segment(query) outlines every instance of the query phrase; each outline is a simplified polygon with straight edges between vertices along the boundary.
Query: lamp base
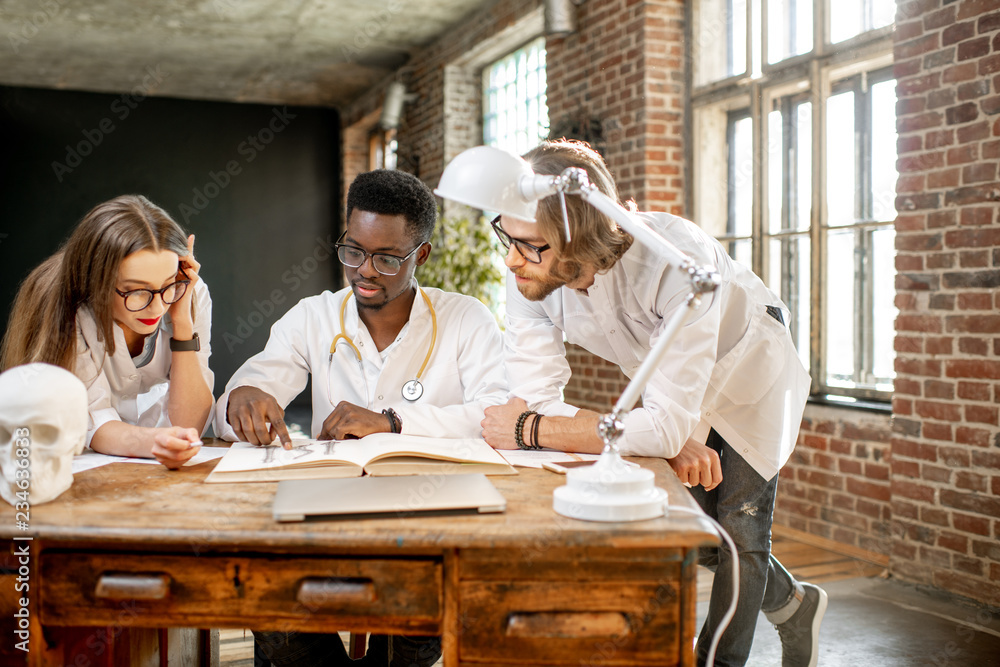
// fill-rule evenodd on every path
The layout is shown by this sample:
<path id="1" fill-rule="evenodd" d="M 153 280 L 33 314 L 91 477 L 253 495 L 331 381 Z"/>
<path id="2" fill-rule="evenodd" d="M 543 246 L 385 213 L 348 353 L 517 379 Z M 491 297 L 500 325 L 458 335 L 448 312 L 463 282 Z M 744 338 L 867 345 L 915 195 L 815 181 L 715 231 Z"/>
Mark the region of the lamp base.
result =
<path id="1" fill-rule="evenodd" d="M 654 473 L 622 460 L 616 449 L 607 449 L 594 465 L 567 471 L 567 485 L 555 489 L 553 497 L 553 508 L 559 514 L 572 518 L 590 521 L 621 522 L 645 520 L 664 516 L 667 499 L 666 491 L 654 485 Z"/>

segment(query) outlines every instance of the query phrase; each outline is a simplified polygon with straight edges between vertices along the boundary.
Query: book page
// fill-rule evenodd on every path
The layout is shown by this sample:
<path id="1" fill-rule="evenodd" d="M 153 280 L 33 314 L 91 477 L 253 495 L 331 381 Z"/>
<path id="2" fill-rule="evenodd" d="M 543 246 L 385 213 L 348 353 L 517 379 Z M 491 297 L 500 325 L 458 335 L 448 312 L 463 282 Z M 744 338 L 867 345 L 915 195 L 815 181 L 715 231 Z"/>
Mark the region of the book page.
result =
<path id="1" fill-rule="evenodd" d="M 342 465 L 362 468 L 367 459 L 362 455 L 361 460 L 356 459 L 359 452 L 356 448 L 342 447 L 351 441 L 325 441 L 305 439 L 292 439 L 293 449 L 287 451 L 279 444 L 259 446 L 244 442 L 233 443 L 229 450 L 217 465 L 213 472 L 224 473 Z"/>

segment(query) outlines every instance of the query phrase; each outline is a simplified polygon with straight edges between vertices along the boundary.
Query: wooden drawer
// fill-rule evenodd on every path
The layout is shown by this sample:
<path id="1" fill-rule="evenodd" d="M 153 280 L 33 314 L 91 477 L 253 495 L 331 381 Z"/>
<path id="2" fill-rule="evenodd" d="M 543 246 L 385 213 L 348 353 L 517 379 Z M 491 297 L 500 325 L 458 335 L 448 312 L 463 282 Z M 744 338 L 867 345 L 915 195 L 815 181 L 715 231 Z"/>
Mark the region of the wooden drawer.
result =
<path id="1" fill-rule="evenodd" d="M 369 629 L 379 632 L 395 631 L 432 634 L 440 631 L 442 600 L 442 566 L 435 559 L 296 558 L 242 557 L 123 553 L 90 553 L 76 554 L 48 551 L 41 555 L 41 614 L 43 623 L 54 625 L 92 625 L 218 627 L 228 626 L 311 631 Z"/>
<path id="2" fill-rule="evenodd" d="M 671 665 L 680 663 L 681 605 L 676 579 L 667 578 L 657 581 L 517 581 L 510 583 L 495 581 L 461 581 L 459 594 L 462 619 L 460 655 L 462 663 L 503 664 L 522 664 L 529 655 L 533 662 L 555 665 Z"/>

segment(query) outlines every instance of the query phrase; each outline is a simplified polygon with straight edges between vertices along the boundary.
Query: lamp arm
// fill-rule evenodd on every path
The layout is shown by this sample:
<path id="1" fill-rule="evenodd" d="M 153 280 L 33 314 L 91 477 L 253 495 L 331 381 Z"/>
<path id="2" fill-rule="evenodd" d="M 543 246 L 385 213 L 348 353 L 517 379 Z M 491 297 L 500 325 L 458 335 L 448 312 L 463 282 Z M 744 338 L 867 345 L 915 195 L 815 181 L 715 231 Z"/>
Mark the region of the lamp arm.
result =
<path id="1" fill-rule="evenodd" d="M 643 221 L 592 185 L 585 183 L 573 189 L 589 204 L 616 222 L 638 241 L 666 257 L 689 276 L 691 291 L 686 297 L 684 307 L 678 308 L 668 321 L 659 338 L 616 403 L 611 413 L 602 417 L 597 429 L 605 444 L 605 451 L 612 449 L 617 451 L 617 441 L 624 431 L 623 416 L 634 407 L 642 391 L 666 355 L 667 350 L 680 330 L 692 316 L 701 303 L 703 296 L 714 292 L 721 281 L 718 271 L 712 266 L 699 266 L 689 256 L 653 230 Z"/>

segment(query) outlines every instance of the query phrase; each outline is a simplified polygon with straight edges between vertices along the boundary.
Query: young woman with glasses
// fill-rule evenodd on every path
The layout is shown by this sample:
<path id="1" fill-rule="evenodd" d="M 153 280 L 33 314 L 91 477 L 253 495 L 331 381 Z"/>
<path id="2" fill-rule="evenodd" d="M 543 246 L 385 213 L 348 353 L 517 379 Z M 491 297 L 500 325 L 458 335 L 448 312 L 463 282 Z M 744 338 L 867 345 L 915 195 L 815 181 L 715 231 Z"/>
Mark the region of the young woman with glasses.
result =
<path id="1" fill-rule="evenodd" d="M 87 444 L 96 451 L 116 455 L 155 458 L 171 469 L 179 467 L 198 452 L 201 434 L 212 411 L 214 377 L 208 365 L 210 349 L 211 300 L 204 282 L 199 279 L 200 264 L 193 258 L 194 235 L 188 237 L 166 212 L 142 196 L 127 195 L 99 204 L 84 217 L 63 247 L 39 266 L 24 280 L 12 308 L 0 358 L 0 370 L 31 362 L 46 362 L 73 371 L 87 385 L 90 416 Z"/>

